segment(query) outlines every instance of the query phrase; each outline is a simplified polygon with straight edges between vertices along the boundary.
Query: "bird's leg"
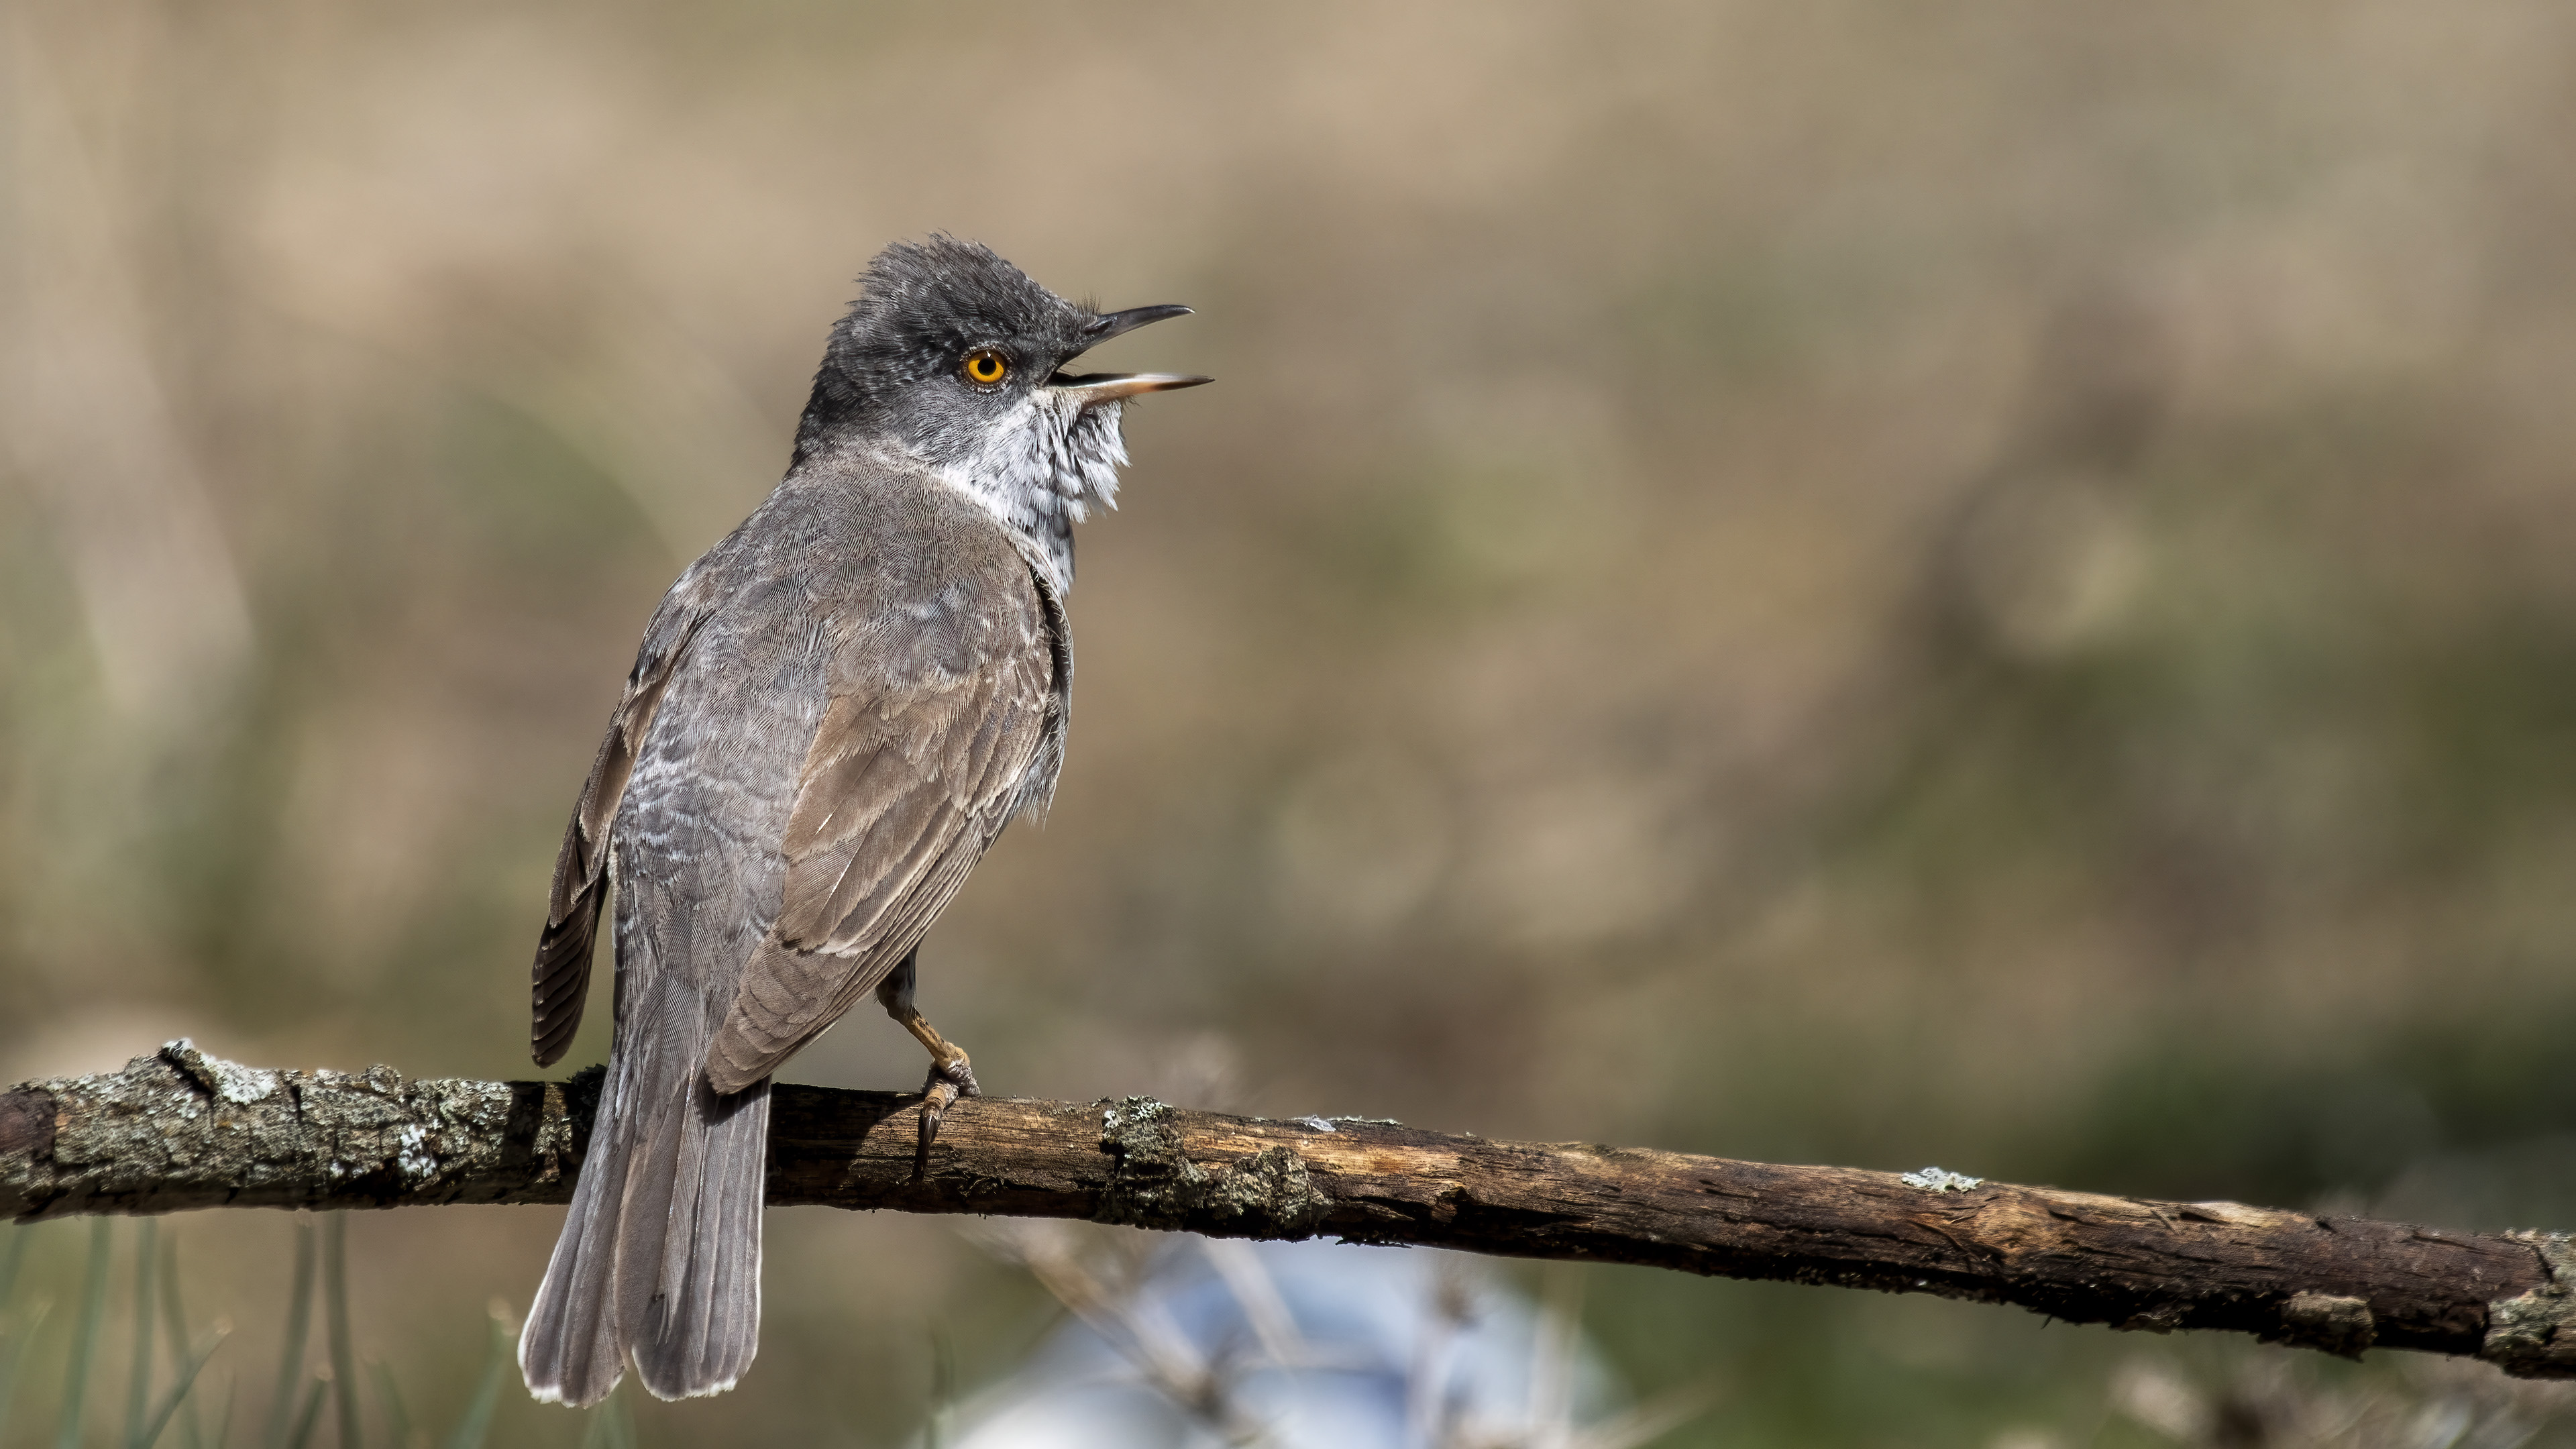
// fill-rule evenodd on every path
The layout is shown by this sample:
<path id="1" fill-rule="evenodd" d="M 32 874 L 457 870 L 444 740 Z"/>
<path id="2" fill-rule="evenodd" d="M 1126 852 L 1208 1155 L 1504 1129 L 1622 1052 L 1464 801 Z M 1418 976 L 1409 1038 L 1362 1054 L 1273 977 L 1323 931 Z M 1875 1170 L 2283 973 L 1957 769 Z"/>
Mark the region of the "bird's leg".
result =
<path id="1" fill-rule="evenodd" d="M 918 1039 L 933 1058 L 925 1085 L 919 1132 L 921 1149 L 926 1152 L 933 1141 L 944 1112 L 961 1096 L 980 1096 L 967 1052 L 942 1037 L 915 1005 L 915 964 L 917 947 L 878 985 L 876 995 L 890 1016 Z"/>

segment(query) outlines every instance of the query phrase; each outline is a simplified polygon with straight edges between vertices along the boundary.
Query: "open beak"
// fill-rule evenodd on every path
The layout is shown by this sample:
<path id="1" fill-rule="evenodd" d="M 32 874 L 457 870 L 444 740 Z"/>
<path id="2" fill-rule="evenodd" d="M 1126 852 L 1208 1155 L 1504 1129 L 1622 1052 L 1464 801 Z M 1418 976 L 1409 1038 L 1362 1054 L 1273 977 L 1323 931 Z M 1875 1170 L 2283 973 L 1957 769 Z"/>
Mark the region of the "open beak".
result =
<path id="1" fill-rule="evenodd" d="M 1151 373 L 1131 374 L 1071 374 L 1060 371 L 1048 379 L 1048 387 L 1085 408 L 1149 393 L 1197 386 L 1214 380 L 1207 376 Z M 1086 331 L 1084 343 L 1085 351 L 1144 325 L 1192 313 L 1192 308 L 1176 305 L 1160 305 L 1127 310 L 1098 316 Z"/>

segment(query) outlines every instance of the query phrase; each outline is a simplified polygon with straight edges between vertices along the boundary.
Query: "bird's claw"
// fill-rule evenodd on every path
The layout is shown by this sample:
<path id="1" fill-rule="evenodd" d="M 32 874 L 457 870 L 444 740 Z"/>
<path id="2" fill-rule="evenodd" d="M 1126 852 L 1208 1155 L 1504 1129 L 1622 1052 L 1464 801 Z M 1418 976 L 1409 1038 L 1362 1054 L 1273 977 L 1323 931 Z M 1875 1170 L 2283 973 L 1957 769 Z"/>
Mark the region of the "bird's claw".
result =
<path id="1" fill-rule="evenodd" d="M 919 1144 L 925 1155 L 932 1145 L 945 1112 L 961 1097 L 981 1096 L 968 1056 L 959 1049 L 954 1057 L 932 1064 L 925 1083 L 919 1126 Z"/>

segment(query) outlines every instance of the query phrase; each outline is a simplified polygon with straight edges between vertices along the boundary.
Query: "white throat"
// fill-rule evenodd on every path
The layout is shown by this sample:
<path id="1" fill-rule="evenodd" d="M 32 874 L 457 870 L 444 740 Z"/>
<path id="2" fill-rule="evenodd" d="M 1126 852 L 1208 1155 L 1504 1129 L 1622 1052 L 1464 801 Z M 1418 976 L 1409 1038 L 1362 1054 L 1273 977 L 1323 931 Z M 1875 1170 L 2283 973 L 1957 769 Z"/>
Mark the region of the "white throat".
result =
<path id="1" fill-rule="evenodd" d="M 962 455 L 933 468 L 942 480 L 968 494 L 1032 547 L 1059 595 L 1069 591 L 1073 574 L 1072 528 L 1086 518 L 1093 504 L 1115 509 L 1119 468 L 1129 462 L 1122 438 L 1122 405 L 1115 402 L 1083 408 L 1052 388 L 1035 389 Z"/>

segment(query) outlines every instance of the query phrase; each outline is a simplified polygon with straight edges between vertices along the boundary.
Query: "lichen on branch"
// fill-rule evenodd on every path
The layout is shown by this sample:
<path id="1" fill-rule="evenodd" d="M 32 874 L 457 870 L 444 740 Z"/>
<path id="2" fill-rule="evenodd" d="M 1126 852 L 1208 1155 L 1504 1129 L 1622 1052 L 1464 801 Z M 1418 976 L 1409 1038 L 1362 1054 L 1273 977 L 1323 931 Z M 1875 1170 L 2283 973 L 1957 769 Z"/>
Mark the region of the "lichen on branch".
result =
<path id="1" fill-rule="evenodd" d="M 915 1095 L 779 1086 L 772 1102 L 770 1203 L 1084 1220 L 1245 1238 L 1337 1237 L 1516 1256 L 1630 1263 L 1706 1274 L 1914 1292 L 2017 1305 L 2064 1320 L 2154 1331 L 2228 1330 L 2347 1356 L 2391 1346 L 2482 1358 L 2520 1377 L 2576 1377 L 2576 1250 L 2565 1235 L 2470 1233 L 2216 1203 L 2171 1203 L 2002 1184 L 1935 1169 L 1909 1174 L 1762 1164 L 1639 1149 L 1509 1142 L 1423 1131 L 1386 1120 L 1228 1117 L 1135 1097 L 1085 1104 L 980 1097 L 957 1103 L 926 1153 L 914 1133 Z M 155 1213 L 224 1206 L 326 1209 L 568 1201 L 598 1097 L 597 1069 L 561 1082 L 410 1081 L 383 1065 L 358 1073 L 263 1070 L 223 1061 L 181 1039 L 113 1074 L 32 1082 L 0 1094 L 0 1215 L 25 1220 L 91 1213 Z"/>

